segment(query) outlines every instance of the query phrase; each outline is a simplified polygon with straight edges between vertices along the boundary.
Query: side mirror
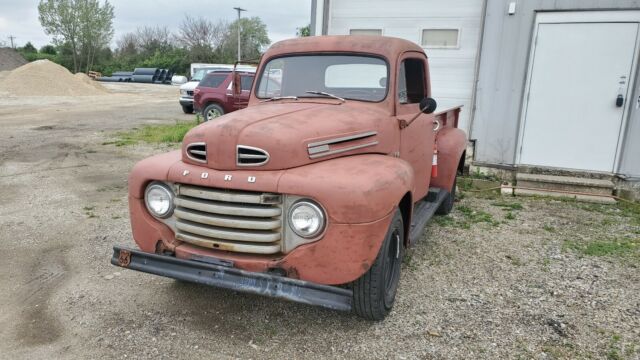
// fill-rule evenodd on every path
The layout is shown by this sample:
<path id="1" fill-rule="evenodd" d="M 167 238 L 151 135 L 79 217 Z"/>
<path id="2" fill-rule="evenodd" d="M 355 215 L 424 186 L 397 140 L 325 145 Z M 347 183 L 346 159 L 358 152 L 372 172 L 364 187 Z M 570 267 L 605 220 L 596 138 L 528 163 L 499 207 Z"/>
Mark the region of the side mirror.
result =
<path id="1" fill-rule="evenodd" d="M 421 111 L 426 114 L 429 114 L 434 113 L 437 107 L 437 103 L 434 99 L 429 97 L 425 97 L 420 101 L 419 105 L 420 111 Z"/>
<path id="2" fill-rule="evenodd" d="M 239 73 L 234 71 L 233 74 L 233 82 L 232 89 L 234 97 L 239 97 L 241 94 L 241 78 Z"/>

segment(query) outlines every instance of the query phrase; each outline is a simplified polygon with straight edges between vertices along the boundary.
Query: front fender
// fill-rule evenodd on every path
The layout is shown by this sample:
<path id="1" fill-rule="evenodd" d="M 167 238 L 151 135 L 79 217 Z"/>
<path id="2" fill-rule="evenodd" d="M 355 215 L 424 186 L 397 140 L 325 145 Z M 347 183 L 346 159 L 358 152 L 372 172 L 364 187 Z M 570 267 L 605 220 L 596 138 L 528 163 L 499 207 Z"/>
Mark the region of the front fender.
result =
<path id="1" fill-rule="evenodd" d="M 286 170 L 278 182 L 278 193 L 293 194 L 312 198 L 319 202 L 326 210 L 330 221 L 338 223 L 349 224 L 368 223 L 376 221 L 391 213 L 405 194 L 413 188 L 413 171 L 410 165 L 402 159 L 376 154 L 367 154 L 339 158 L 296 168 Z"/>

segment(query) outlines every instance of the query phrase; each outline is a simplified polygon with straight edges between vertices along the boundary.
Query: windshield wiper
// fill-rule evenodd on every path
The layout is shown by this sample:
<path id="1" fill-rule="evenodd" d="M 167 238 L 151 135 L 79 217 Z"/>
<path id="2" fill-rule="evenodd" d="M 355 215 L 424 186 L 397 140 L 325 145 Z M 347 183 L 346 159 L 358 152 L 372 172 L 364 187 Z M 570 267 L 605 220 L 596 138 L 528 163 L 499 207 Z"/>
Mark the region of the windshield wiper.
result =
<path id="1" fill-rule="evenodd" d="M 305 93 L 313 94 L 317 95 L 321 95 L 339 100 L 342 102 L 346 102 L 346 100 L 345 99 L 329 93 L 321 91 L 309 90 L 310 91 L 305 91 Z"/>
<path id="2" fill-rule="evenodd" d="M 294 100 L 298 100 L 298 97 L 296 96 L 275 96 L 277 97 L 272 97 L 261 101 L 261 102 L 265 102 L 281 100 L 288 99 Z"/>

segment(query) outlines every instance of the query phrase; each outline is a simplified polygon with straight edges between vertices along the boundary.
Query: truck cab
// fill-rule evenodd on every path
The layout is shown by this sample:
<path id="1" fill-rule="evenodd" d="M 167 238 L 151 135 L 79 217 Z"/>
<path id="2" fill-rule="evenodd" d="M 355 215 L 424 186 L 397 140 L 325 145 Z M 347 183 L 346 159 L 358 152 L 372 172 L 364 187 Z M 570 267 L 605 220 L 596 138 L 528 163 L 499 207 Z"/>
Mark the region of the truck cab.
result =
<path id="1" fill-rule="evenodd" d="M 438 112 L 431 92 L 428 59 L 421 47 L 409 41 L 388 37 L 348 36 L 321 36 L 280 41 L 269 48 L 260 61 L 247 107 L 193 128 L 184 138 L 181 150 L 146 158 L 135 166 L 129 177 L 129 201 L 133 236 L 139 250 L 115 246 L 112 264 L 162 276 L 317 305 L 338 310 L 350 310 L 369 320 L 381 320 L 391 311 L 396 296 L 404 252 L 421 238 L 426 224 L 435 213 L 447 214 L 454 205 L 456 175 L 463 166 L 466 135 L 456 126 L 460 107 Z M 235 95 L 242 89 L 233 86 Z"/>

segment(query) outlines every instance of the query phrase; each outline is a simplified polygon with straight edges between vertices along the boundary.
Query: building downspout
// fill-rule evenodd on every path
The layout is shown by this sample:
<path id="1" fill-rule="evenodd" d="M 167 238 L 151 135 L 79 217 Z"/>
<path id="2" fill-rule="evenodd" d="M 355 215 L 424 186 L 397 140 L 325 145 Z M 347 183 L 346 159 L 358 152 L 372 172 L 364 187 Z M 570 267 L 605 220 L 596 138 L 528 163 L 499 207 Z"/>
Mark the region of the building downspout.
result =
<path id="1" fill-rule="evenodd" d="M 470 119 L 468 131 L 469 135 L 469 139 L 473 139 L 473 127 L 475 118 L 476 108 L 476 101 L 479 78 L 480 65 L 483 45 L 485 24 L 488 0 L 483 0 L 483 6 L 481 18 L 480 41 L 479 39 L 478 50 L 476 57 L 474 73 L 474 82 L 473 86 L 471 104 L 472 104 L 471 109 Z M 473 141 L 474 148 L 473 152 L 475 155 L 475 141 Z"/>

